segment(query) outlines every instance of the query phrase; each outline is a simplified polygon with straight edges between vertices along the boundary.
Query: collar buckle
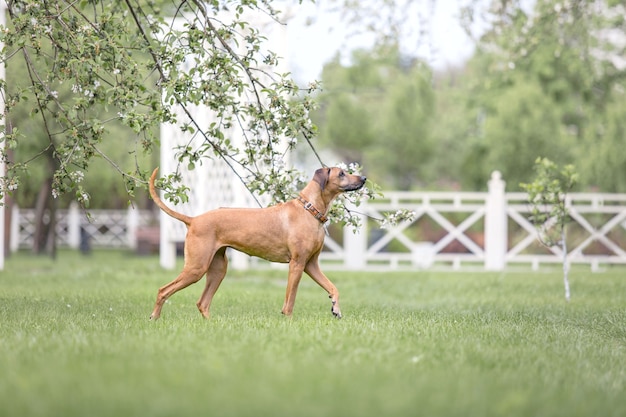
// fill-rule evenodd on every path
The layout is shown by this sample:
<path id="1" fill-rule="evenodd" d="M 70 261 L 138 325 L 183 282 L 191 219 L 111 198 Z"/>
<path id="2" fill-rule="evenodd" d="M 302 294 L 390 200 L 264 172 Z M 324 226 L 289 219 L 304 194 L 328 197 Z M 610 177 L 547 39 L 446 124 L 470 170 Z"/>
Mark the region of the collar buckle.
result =
<path id="1" fill-rule="evenodd" d="M 306 210 L 314 216 L 319 222 L 323 224 L 327 222 L 328 218 L 321 212 L 310 202 L 305 199 L 302 195 L 299 195 L 297 199 L 298 201 L 302 203 L 305 210 Z"/>

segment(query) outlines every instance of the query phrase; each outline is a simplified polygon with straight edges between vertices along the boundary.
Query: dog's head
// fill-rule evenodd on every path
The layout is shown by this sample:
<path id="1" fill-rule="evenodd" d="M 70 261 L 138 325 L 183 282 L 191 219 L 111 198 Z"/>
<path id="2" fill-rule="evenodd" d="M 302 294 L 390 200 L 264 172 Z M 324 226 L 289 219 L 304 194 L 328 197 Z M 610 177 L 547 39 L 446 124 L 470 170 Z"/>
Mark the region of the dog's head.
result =
<path id="1" fill-rule="evenodd" d="M 345 170 L 335 167 L 331 168 L 321 168 L 315 171 L 313 181 L 317 182 L 320 186 L 322 191 L 330 191 L 337 194 L 348 191 L 354 191 L 363 187 L 366 181 L 366 177 L 364 176 L 348 174 Z"/>

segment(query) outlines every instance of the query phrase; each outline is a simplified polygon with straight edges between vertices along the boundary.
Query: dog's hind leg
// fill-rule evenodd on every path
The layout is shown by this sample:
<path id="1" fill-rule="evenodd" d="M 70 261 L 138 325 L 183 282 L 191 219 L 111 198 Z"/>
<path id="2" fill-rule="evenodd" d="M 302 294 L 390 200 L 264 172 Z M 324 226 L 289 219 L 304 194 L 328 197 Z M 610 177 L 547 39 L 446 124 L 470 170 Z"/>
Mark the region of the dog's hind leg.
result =
<path id="1" fill-rule="evenodd" d="M 166 300 L 175 293 L 200 280 L 207 269 L 189 268 L 185 267 L 177 277 L 176 279 L 162 287 L 158 291 L 157 297 L 153 311 L 150 317 L 151 320 L 155 320 L 159 318 L 162 307 Z"/>
<path id="2" fill-rule="evenodd" d="M 200 280 L 207 271 L 213 257 L 213 251 L 208 251 L 201 254 L 187 249 L 195 246 L 193 245 L 188 245 L 186 241 L 185 252 L 185 263 L 183 269 L 176 279 L 162 287 L 158 291 L 154 309 L 149 319 L 154 320 L 159 318 L 161 311 L 163 305 L 167 299 L 177 292 Z"/>
<path id="3" fill-rule="evenodd" d="M 228 262 L 226 254 L 226 247 L 223 247 L 216 253 L 208 269 L 206 276 L 206 286 L 201 296 L 196 305 L 203 316 L 208 319 L 210 314 L 209 311 L 212 299 L 224 278 L 227 270 Z"/>

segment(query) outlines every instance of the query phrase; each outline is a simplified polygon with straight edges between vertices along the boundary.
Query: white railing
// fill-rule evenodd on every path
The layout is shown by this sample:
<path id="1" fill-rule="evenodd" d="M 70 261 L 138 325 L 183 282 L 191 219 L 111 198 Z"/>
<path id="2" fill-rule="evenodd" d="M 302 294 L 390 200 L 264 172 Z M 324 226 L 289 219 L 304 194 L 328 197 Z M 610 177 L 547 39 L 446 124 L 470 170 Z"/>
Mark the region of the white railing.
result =
<path id="1" fill-rule="evenodd" d="M 151 210 L 141 210 L 130 207 L 126 210 L 90 210 L 86 213 L 80 210 L 76 203 L 72 203 L 69 209 L 57 210 L 56 229 L 57 243 L 59 247 L 79 248 L 82 242 L 94 248 L 136 248 L 137 240 L 137 229 L 157 223 L 157 217 Z M 35 236 L 35 230 L 36 214 L 34 209 L 18 209 L 14 206 L 11 218 L 11 230 L 10 247 L 12 251 L 22 248 L 32 248 Z"/>
<path id="2" fill-rule="evenodd" d="M 433 193 L 387 192 L 384 199 L 369 202 L 358 207 L 361 217 L 362 227 L 356 231 L 349 229 L 343 231 L 344 246 L 339 244 L 331 238 L 327 245 L 330 250 L 323 253 L 322 260 L 327 261 L 339 261 L 354 269 L 378 267 L 386 269 L 413 268 L 428 268 L 435 262 L 447 262 L 457 267 L 466 262 L 485 262 L 485 251 L 482 244 L 468 234 L 468 230 L 474 226 L 485 217 L 486 193 Z M 401 208 L 415 211 L 415 219 L 387 229 L 379 229 L 374 221 L 367 218 L 380 219 L 387 212 L 393 213 Z M 451 212 L 463 217 L 462 221 L 456 222 L 449 217 Z M 419 230 L 420 226 L 428 228 L 432 233 L 425 234 Z M 436 230 L 432 229 L 433 224 L 438 225 Z M 449 248 L 454 243 L 456 248 Z M 423 223 L 429 221 L 428 226 Z"/>
<path id="3" fill-rule="evenodd" d="M 626 264 L 626 194 L 574 193 L 567 196 L 566 204 L 572 221 L 568 225 L 568 259 L 573 264 L 589 264 L 594 271 L 602 264 Z M 530 253 L 529 248 L 536 243 L 537 233 L 532 224 L 528 219 L 530 210 L 525 193 L 508 193 L 507 198 L 507 216 L 525 232 L 522 237 L 513 243 L 507 252 L 506 259 L 508 264 L 530 263 L 535 270 L 543 263 L 562 263 L 562 250 L 556 246 L 548 249 L 544 249 L 543 253 Z"/>
<path id="4" fill-rule="evenodd" d="M 439 266 L 457 269 L 475 267 L 488 270 L 503 270 L 506 266 L 525 265 L 537 270 L 541 265 L 562 263 L 562 253 L 559 247 L 545 248 L 538 243 L 536 230 L 529 218 L 531 210 L 526 193 L 504 193 L 504 183 L 497 172 L 492 175 L 488 193 L 446 192 L 387 192 L 384 199 L 368 202 L 357 208 L 361 212 L 363 226 L 355 233 L 350 230 L 331 234 L 321 258 L 324 262 L 341 268 L 390 270 L 424 268 Z M 596 271 L 601 265 L 626 264 L 626 194 L 573 193 L 568 195 L 566 203 L 572 220 L 568 225 L 568 261 L 573 264 L 586 264 Z M 415 211 L 415 219 L 384 230 L 379 229 L 367 218 L 381 218 L 385 212 L 393 213 L 399 209 L 408 209 Z"/>
<path id="5" fill-rule="evenodd" d="M 433 267 L 497 270 L 520 265 L 537 269 L 542 265 L 562 263 L 562 254 L 559 248 L 545 248 L 538 244 L 536 230 L 529 220 L 530 210 L 525 193 L 505 193 L 504 181 L 494 172 L 487 192 L 386 192 L 383 199 L 367 202 L 355 209 L 360 212 L 362 227 L 356 231 L 331 225 L 321 259 L 326 268 L 395 270 L 400 269 L 421 269 Z M 568 227 L 569 261 L 574 264 L 587 264 L 595 271 L 603 265 L 626 264 L 626 194 L 573 193 L 568 196 L 567 202 L 572 220 Z M 70 209 L 58 211 L 57 232 L 59 246 L 79 248 L 81 228 L 93 247 L 122 248 L 136 248 L 137 229 L 159 223 L 156 212 L 145 210 L 89 210 L 90 219 L 74 205 Z M 34 210 L 21 210 L 13 216 L 11 248 L 31 247 L 34 234 Z M 381 218 L 385 212 L 396 212 L 399 208 L 415 211 L 415 219 L 387 229 L 380 229 L 372 218 Z M 245 263 L 232 264 L 243 268 Z"/>

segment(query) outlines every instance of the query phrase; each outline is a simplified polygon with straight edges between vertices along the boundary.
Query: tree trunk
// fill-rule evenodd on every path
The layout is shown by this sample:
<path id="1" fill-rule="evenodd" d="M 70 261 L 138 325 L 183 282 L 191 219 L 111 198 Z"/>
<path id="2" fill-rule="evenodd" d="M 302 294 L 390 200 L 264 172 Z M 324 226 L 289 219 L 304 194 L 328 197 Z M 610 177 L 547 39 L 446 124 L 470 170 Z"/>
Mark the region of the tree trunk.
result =
<path id="1" fill-rule="evenodd" d="M 52 195 L 52 187 L 54 174 L 60 166 L 55 156 L 54 151 L 54 147 L 50 146 L 46 152 L 46 157 L 48 164 L 48 175 L 38 195 L 36 206 L 35 233 L 33 243 L 33 253 L 38 254 L 46 253 L 54 259 L 56 258 L 56 208 L 57 204 L 56 200 Z"/>
<path id="2" fill-rule="evenodd" d="M 49 222 L 46 222 L 46 210 L 48 206 L 48 200 L 51 195 L 51 178 L 47 178 L 43 183 L 38 195 L 35 208 L 35 229 L 33 239 L 32 253 L 37 254 L 41 254 L 44 250 L 48 237 Z"/>
<path id="3" fill-rule="evenodd" d="M 56 259 L 57 253 L 57 237 L 56 233 L 57 215 L 57 203 L 55 198 L 50 199 L 49 197 L 49 223 L 48 232 L 45 251 L 52 259 Z"/>

